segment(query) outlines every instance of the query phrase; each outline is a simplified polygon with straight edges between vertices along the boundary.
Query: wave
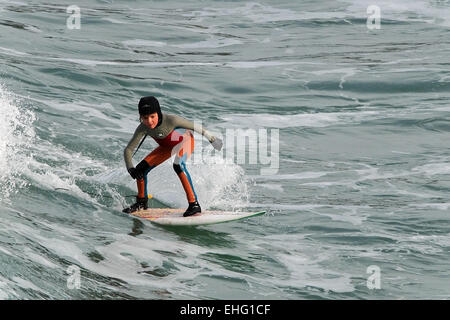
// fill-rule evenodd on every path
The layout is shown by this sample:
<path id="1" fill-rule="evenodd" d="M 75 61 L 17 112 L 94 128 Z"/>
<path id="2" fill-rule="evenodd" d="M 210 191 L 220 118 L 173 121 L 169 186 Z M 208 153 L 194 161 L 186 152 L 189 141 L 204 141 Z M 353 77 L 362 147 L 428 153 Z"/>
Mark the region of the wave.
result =
<path id="1" fill-rule="evenodd" d="M 241 127 L 255 127 L 278 128 L 303 127 L 326 127 L 334 125 L 357 123 L 364 121 L 372 120 L 380 117 L 380 113 L 376 111 L 361 111 L 359 112 L 328 112 L 310 113 L 286 115 L 270 114 L 229 114 L 221 117 L 226 123 L 226 128 Z"/>
<path id="2" fill-rule="evenodd" d="M 21 175 L 24 170 L 29 164 L 33 157 L 30 151 L 35 137 L 35 132 L 33 124 L 36 119 L 35 114 L 31 110 L 3 85 L 0 83 L 0 123 L 3 123 L 0 127 L 0 136 L 2 137 L 0 141 L 0 200 L 8 200 L 11 194 L 16 192 L 27 184 Z"/>

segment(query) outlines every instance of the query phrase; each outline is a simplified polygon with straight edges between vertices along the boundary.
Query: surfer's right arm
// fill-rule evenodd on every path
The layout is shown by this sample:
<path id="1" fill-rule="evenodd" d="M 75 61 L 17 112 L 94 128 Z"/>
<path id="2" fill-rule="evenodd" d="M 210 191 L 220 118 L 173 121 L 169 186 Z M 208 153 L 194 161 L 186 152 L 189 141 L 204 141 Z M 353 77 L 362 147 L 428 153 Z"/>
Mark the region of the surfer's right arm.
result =
<path id="1" fill-rule="evenodd" d="M 221 139 L 216 137 L 210 133 L 207 129 L 200 124 L 197 124 L 180 116 L 176 115 L 169 115 L 172 122 L 173 127 L 179 127 L 195 131 L 205 137 L 212 145 L 215 149 L 220 151 L 220 148 L 221 150 L 223 144 Z"/>
<path id="2" fill-rule="evenodd" d="M 134 179 L 135 179 L 136 170 L 132 162 L 132 154 L 143 137 L 144 137 L 145 133 L 145 128 L 143 124 L 140 124 L 136 129 L 133 135 L 133 136 L 124 150 L 124 158 L 127 170 Z"/>

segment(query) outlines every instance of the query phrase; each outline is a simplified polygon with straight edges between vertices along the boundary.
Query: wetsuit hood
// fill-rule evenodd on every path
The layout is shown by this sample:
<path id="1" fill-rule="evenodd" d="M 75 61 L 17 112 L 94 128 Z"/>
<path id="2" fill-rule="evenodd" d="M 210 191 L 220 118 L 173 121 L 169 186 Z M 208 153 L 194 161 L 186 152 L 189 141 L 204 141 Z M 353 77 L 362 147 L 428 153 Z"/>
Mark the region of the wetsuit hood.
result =
<path id="1" fill-rule="evenodd" d="M 139 113 L 141 116 L 151 114 L 156 112 L 158 115 L 158 124 L 155 126 L 157 127 L 161 124 L 163 116 L 161 110 L 159 102 L 154 96 L 148 96 L 146 97 L 142 97 L 140 100 L 138 105 Z"/>

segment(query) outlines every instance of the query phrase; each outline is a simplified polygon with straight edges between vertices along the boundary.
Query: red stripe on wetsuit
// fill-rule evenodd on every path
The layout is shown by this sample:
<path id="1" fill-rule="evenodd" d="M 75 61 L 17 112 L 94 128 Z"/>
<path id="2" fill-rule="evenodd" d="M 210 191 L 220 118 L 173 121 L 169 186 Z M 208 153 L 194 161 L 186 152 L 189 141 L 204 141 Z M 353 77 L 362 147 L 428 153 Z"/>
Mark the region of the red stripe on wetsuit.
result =
<path id="1" fill-rule="evenodd" d="M 173 148 L 179 143 L 183 141 L 183 134 L 181 134 L 174 129 L 173 131 L 164 138 L 159 139 L 154 137 L 151 137 L 161 146 Z"/>

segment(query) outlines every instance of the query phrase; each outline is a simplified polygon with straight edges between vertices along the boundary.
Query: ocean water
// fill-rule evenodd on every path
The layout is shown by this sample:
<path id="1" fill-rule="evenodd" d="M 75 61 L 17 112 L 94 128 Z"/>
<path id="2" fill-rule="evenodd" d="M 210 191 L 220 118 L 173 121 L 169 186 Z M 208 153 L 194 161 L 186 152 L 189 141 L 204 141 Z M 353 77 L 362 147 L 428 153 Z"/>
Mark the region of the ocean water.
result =
<path id="1" fill-rule="evenodd" d="M 150 1 L 0 1 L 0 299 L 449 299 L 450 207 L 450 4 L 449 0 L 377 1 L 356 0 L 330 1 Z M 267 210 L 266 215 L 242 221 L 194 228 L 165 228 L 124 215 L 120 210 L 132 201 L 137 189 L 125 169 L 122 152 L 138 123 L 137 104 L 140 96 L 156 95 L 164 112 L 177 114 L 204 124 L 213 133 L 226 137 L 226 132 L 257 133 L 261 142 L 267 133 L 269 164 L 260 145 L 250 145 L 242 153 L 245 161 L 225 157 L 236 147 L 226 138 L 223 153 L 215 153 L 207 141 L 196 134 L 196 152 L 188 165 L 202 209 Z M 149 189 L 154 207 L 185 207 L 188 203 L 169 161 L 149 173 Z M 380 29 L 369 28 L 367 8 L 374 4 L 380 8 Z M 156 146 L 148 139 L 133 159 L 136 163 Z M 79 29 L 73 27 L 70 4 L 80 7 Z"/>

